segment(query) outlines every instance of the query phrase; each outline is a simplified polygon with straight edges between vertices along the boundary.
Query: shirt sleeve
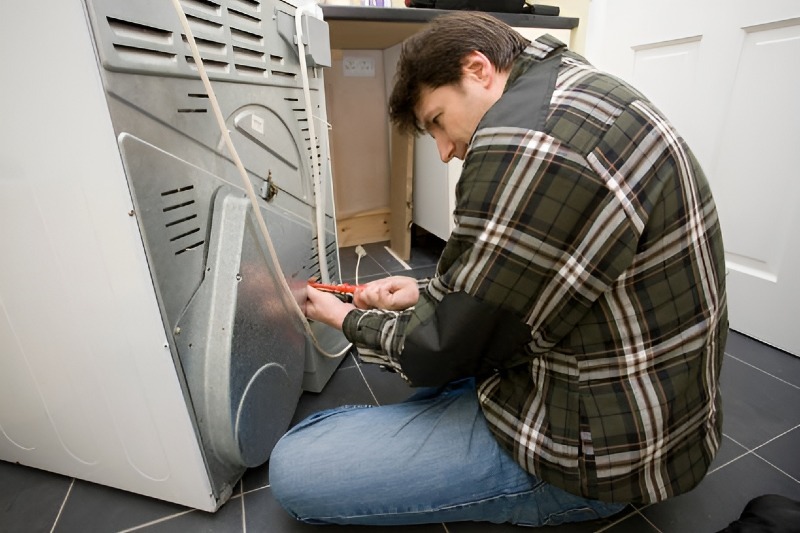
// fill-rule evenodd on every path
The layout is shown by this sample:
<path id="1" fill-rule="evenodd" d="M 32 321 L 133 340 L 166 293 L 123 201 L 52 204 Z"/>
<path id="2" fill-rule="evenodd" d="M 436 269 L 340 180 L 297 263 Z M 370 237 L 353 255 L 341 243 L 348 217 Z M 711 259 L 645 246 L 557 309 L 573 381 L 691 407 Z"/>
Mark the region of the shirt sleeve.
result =
<path id="1" fill-rule="evenodd" d="M 344 333 L 358 347 L 363 360 L 389 365 L 414 383 L 421 360 L 429 359 L 444 367 L 462 366 L 460 374 L 490 371 L 524 362 L 549 349 L 577 323 L 591 305 L 630 264 L 637 241 L 636 231 L 613 193 L 587 163 L 585 159 L 542 132 L 512 128 L 487 128 L 477 131 L 457 186 L 456 226 L 444 250 L 436 273 L 415 307 L 401 312 L 354 310 L 345 318 Z M 488 329 L 491 317 L 503 319 L 492 323 L 492 335 L 509 335 L 522 342 L 517 346 L 503 346 L 499 354 L 484 342 L 458 343 L 458 350 L 448 349 L 444 342 L 457 328 L 456 340 L 472 339 L 478 329 Z M 441 304 L 453 293 L 464 293 L 478 302 L 487 319 L 459 318 L 468 301 L 464 301 L 442 313 Z M 412 343 L 416 348 L 429 351 L 410 358 L 404 351 L 410 340 L 423 335 L 438 340 Z M 507 323 L 516 321 L 528 330 L 527 338 L 506 329 Z"/>

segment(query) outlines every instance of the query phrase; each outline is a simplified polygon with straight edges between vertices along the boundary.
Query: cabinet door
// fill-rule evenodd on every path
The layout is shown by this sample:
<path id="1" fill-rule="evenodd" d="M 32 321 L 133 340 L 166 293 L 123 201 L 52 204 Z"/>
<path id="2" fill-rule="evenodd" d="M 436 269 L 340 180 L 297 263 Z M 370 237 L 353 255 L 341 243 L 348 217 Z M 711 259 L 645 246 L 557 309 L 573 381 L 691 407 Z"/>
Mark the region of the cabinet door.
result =
<path id="1" fill-rule="evenodd" d="M 709 177 L 719 210 L 725 242 L 730 319 L 732 328 L 800 356 L 800 330 L 796 325 L 795 310 L 800 291 L 800 182 L 797 178 L 796 155 L 800 141 L 800 99 L 796 98 L 800 77 L 800 3 L 795 0 L 773 0 L 756 4 L 739 0 L 711 0 L 696 2 L 689 0 L 594 0 L 591 7 L 586 56 L 597 66 L 626 79 L 651 98 L 673 122 L 695 152 Z"/>

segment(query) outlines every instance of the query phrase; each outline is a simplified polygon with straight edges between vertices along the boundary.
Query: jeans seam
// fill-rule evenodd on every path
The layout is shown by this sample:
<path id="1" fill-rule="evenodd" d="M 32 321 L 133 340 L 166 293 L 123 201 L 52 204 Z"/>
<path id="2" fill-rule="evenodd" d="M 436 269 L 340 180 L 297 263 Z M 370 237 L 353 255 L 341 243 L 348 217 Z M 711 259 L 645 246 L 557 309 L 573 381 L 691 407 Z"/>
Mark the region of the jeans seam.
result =
<path id="1" fill-rule="evenodd" d="M 336 516 L 320 517 L 309 519 L 312 522 L 330 522 L 331 520 L 346 519 L 353 519 L 375 517 L 386 517 L 403 515 L 404 516 L 432 513 L 449 511 L 498 500 L 509 497 L 514 498 L 521 496 L 526 496 L 534 493 L 538 487 L 534 487 L 536 488 L 514 493 L 503 494 L 487 497 L 468 502 L 459 503 L 437 508 L 433 507 L 427 510 L 395 512 L 360 514 L 356 514 L 344 516 Z"/>

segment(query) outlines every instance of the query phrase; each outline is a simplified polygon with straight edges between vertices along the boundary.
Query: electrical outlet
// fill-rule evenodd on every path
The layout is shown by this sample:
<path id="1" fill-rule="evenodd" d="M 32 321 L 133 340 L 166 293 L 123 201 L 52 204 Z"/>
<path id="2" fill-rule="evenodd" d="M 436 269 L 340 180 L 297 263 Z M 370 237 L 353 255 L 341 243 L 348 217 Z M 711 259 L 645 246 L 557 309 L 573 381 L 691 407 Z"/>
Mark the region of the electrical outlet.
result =
<path id="1" fill-rule="evenodd" d="M 369 57 L 347 56 L 343 56 L 343 73 L 345 77 L 375 77 L 375 60 Z"/>

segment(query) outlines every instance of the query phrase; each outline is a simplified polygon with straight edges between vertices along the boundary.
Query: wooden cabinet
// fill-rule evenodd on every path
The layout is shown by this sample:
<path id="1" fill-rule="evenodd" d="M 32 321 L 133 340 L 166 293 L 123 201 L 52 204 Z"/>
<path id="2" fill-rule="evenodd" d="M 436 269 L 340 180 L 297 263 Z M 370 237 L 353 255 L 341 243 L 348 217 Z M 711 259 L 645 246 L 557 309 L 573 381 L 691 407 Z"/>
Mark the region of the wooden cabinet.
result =
<path id="1" fill-rule="evenodd" d="M 452 217 L 452 192 L 460 171 L 460 162 L 441 163 L 434 147 L 432 153 L 424 138 L 415 139 L 391 129 L 385 113 L 401 42 L 421 29 L 434 17 L 445 12 L 441 10 L 322 5 L 323 14 L 329 25 L 333 64 L 325 74 L 327 110 L 331 126 L 331 154 L 339 245 L 344 246 L 389 240 L 392 251 L 406 260 L 410 253 L 410 230 L 412 222 L 445 239 L 448 235 Z M 575 40 L 579 18 L 491 13 L 531 38 L 547 32 L 569 43 Z M 415 143 L 419 154 L 415 156 Z"/>

